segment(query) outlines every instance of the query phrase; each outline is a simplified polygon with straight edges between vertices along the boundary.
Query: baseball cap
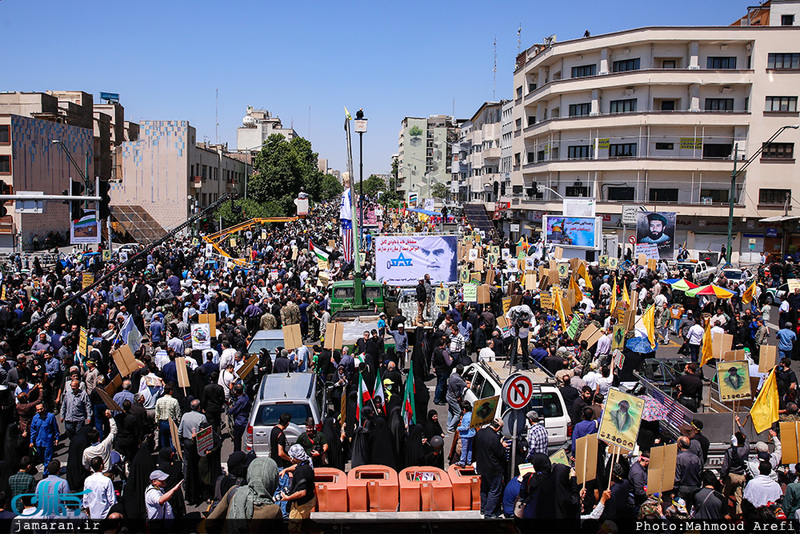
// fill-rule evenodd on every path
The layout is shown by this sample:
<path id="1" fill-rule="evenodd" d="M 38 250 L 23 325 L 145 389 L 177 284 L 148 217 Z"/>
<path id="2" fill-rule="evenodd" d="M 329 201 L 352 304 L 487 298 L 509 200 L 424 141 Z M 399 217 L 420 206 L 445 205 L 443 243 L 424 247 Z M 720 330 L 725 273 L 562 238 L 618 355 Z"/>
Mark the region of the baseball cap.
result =
<path id="1" fill-rule="evenodd" d="M 169 475 L 164 472 L 160 470 L 153 470 L 150 475 L 150 479 L 151 481 L 155 480 L 164 481 L 168 479 Z"/>

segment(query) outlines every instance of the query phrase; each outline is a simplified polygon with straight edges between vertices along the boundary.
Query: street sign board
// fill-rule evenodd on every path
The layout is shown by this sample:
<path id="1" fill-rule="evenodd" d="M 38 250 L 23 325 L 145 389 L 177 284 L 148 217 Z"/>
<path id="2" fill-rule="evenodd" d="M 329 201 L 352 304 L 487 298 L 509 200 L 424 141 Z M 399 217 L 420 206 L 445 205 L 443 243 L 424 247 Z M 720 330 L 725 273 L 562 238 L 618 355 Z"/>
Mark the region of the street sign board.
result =
<path id="1" fill-rule="evenodd" d="M 637 213 L 640 211 L 647 211 L 645 206 L 639 205 L 623 205 L 622 209 L 621 222 L 624 224 L 628 224 L 635 225 L 637 221 Z"/>
<path id="2" fill-rule="evenodd" d="M 508 378 L 504 384 L 502 391 L 502 396 L 505 403 L 512 409 L 522 409 L 527 405 L 531 398 L 533 387 L 532 381 L 526 375 L 520 374 L 514 374 Z"/>
<path id="3" fill-rule="evenodd" d="M 636 236 L 634 235 L 630 235 L 632 236 L 629 236 L 628 240 L 631 245 L 635 245 L 636 243 Z"/>

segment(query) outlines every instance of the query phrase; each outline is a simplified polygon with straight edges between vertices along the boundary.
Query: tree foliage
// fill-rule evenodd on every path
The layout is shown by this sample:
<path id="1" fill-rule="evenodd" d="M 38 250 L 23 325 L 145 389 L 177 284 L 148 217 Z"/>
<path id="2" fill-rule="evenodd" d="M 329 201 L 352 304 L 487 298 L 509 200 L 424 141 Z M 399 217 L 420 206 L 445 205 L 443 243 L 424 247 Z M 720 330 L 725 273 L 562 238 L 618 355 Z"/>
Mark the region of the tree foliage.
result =
<path id="1" fill-rule="evenodd" d="M 443 183 L 435 183 L 432 187 L 431 192 L 431 197 L 441 199 L 446 199 L 449 191 L 448 185 Z"/>
<path id="2" fill-rule="evenodd" d="M 374 196 L 379 192 L 383 192 L 387 191 L 387 186 L 383 178 L 379 176 L 372 174 L 364 181 L 363 186 L 363 191 L 364 195 L 369 196 Z"/>
<path id="3" fill-rule="evenodd" d="M 257 202 L 251 198 L 246 199 L 239 199 L 235 201 L 227 201 L 217 210 L 215 216 L 223 218 L 223 227 L 228 227 L 253 218 L 258 218 L 284 216 L 281 206 L 276 201 Z"/>

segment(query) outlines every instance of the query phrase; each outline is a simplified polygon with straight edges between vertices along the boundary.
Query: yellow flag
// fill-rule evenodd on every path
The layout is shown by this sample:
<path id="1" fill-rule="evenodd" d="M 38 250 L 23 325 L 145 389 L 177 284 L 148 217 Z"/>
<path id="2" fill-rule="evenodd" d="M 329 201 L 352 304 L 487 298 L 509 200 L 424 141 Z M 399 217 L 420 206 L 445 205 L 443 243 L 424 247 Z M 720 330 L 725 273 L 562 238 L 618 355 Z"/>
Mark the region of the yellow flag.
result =
<path id="1" fill-rule="evenodd" d="M 526 273 L 524 270 L 520 276 L 520 280 L 519 283 L 522 288 L 525 288 L 525 277 Z"/>
<path id="2" fill-rule="evenodd" d="M 630 307 L 631 303 L 630 297 L 627 288 L 627 284 L 623 284 L 622 298 L 624 302 L 626 302 L 627 306 Z"/>
<path id="3" fill-rule="evenodd" d="M 615 276 L 612 291 L 611 299 L 610 301 L 609 312 L 613 314 L 617 303 L 617 299 L 616 295 L 617 291 L 617 285 L 616 278 Z"/>
<path id="4" fill-rule="evenodd" d="M 562 326 L 562 330 L 566 332 L 567 326 L 565 314 L 563 307 L 563 301 L 562 301 L 559 288 L 553 286 L 553 294 L 554 306 L 559 316 Z"/>
<path id="5" fill-rule="evenodd" d="M 644 313 L 642 316 L 642 321 L 648 336 L 650 342 L 651 348 L 655 348 L 655 329 L 654 318 L 655 306 L 651 305 Z"/>
<path id="6" fill-rule="evenodd" d="M 593 291 L 593 285 L 586 269 L 584 269 L 583 276 L 585 283 L 586 287 L 589 291 Z"/>
<path id="7" fill-rule="evenodd" d="M 576 280 L 575 277 L 571 276 L 569 280 L 569 287 L 570 289 L 574 289 L 576 297 L 577 298 L 583 298 L 581 289 Z"/>
<path id="8" fill-rule="evenodd" d="M 750 414 L 754 428 L 758 434 L 768 429 L 774 422 L 779 420 L 779 397 L 775 372 L 774 368 L 770 373 L 756 399 L 753 403 Z"/>
<path id="9" fill-rule="evenodd" d="M 344 108 L 347 120 L 352 120 L 352 116 L 351 115 L 345 106 Z"/>
<path id="10" fill-rule="evenodd" d="M 753 299 L 755 295 L 756 284 L 755 279 L 748 288 L 744 291 L 741 302 L 744 304 L 749 304 Z"/>
<path id="11" fill-rule="evenodd" d="M 701 368 L 709 361 L 714 358 L 713 354 L 712 343 L 712 338 L 710 330 L 710 319 L 706 325 L 704 334 L 702 340 L 702 345 L 701 350 L 702 356 L 700 364 Z"/>

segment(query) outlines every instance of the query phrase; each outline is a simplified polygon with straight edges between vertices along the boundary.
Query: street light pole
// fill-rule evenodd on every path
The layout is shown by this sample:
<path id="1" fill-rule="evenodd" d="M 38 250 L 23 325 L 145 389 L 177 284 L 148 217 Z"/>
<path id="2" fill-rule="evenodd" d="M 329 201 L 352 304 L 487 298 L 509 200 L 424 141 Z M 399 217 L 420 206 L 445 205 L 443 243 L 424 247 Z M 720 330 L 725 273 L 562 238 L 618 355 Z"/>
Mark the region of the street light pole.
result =
<path id="1" fill-rule="evenodd" d="M 736 190 L 736 178 L 762 153 L 764 149 L 774 142 L 777 137 L 787 129 L 799 129 L 800 125 L 787 125 L 781 127 L 765 142 L 758 149 L 741 167 L 737 169 L 738 155 L 738 145 L 735 147 L 733 169 L 731 173 L 731 183 L 729 197 L 729 210 L 727 236 L 726 263 L 730 264 L 732 255 L 732 235 L 734 208 L 734 198 Z"/>
<path id="2" fill-rule="evenodd" d="M 364 116 L 363 108 L 356 112 L 356 119 L 354 122 L 354 129 L 359 135 L 359 178 L 360 182 L 359 191 L 359 214 L 361 223 L 359 229 L 360 244 L 363 243 L 364 224 L 363 187 L 363 135 L 367 130 L 367 120 Z"/>

